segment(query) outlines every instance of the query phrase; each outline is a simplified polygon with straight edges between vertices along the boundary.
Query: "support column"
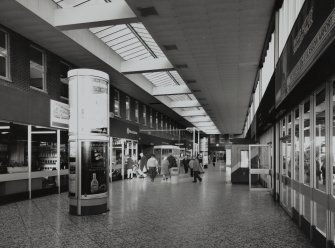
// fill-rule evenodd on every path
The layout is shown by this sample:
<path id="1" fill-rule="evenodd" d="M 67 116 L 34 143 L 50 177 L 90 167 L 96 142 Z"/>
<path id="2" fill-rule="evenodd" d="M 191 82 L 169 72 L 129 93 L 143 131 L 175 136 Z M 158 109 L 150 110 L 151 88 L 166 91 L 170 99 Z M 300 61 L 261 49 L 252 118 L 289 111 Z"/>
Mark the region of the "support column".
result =
<path id="1" fill-rule="evenodd" d="M 69 99 L 70 111 L 69 134 L 69 145 L 70 149 L 69 160 L 70 164 L 69 175 L 69 196 L 70 214 L 79 215 L 88 215 L 104 213 L 108 210 L 108 188 L 109 184 L 108 161 L 109 131 L 109 77 L 106 73 L 99 71 L 87 69 L 77 69 L 68 71 L 69 83 Z"/>

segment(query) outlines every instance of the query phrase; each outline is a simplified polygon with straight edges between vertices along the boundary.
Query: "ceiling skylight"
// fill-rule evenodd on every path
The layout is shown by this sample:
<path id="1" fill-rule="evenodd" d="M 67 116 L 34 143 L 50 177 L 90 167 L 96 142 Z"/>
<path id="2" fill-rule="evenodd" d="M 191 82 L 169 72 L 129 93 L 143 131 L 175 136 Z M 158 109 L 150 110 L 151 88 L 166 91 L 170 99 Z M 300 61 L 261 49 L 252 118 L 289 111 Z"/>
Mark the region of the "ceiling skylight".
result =
<path id="1" fill-rule="evenodd" d="M 166 58 L 166 56 L 154 40 L 142 23 L 133 23 L 129 24 L 124 24 L 90 28 L 89 30 L 123 59 L 126 61 L 135 61 L 153 58 Z M 141 74 L 145 77 L 156 87 L 162 87 L 178 85 L 185 85 L 185 83 L 177 71 L 154 72 Z M 52 0 L 61 8 L 67 8 L 99 4 L 107 4 L 111 2 L 111 0 Z M 191 100 L 196 101 L 196 97 L 192 94 L 185 94 L 183 95 L 171 95 L 167 96 L 173 101 L 187 101 Z M 206 133 L 214 133 L 212 132 L 220 133 L 213 122 L 210 120 L 212 122 L 214 129 L 205 127 L 197 127 Z M 189 108 L 181 108 L 182 111 L 203 110 L 203 107 L 191 107 Z M 196 126 L 196 122 L 192 124 Z"/>

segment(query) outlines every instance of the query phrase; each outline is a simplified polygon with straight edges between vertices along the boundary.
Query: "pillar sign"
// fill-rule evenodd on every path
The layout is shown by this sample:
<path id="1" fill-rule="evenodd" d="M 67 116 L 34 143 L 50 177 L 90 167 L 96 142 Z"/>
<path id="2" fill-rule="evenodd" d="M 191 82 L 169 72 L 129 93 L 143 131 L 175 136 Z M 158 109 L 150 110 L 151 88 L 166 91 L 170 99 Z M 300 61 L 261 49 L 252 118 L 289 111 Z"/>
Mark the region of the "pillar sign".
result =
<path id="1" fill-rule="evenodd" d="M 108 175 L 109 120 L 109 77 L 106 73 L 99 71 L 87 69 L 77 69 L 68 71 L 69 85 L 69 100 L 70 110 L 69 133 L 69 160 L 70 164 L 69 173 L 69 183 L 70 213 L 77 215 L 86 215 L 102 213 L 108 211 L 108 186 L 109 182 Z"/>

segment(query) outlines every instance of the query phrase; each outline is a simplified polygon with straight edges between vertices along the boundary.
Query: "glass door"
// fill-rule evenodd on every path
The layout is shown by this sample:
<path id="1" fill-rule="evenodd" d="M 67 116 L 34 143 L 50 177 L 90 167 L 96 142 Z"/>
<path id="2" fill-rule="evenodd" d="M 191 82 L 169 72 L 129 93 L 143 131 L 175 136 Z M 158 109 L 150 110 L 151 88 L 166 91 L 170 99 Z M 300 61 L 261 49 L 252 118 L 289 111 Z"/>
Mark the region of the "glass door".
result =
<path id="1" fill-rule="evenodd" d="M 250 190 L 271 190 L 271 176 L 270 172 L 271 164 L 271 145 L 249 145 L 249 186 Z"/>

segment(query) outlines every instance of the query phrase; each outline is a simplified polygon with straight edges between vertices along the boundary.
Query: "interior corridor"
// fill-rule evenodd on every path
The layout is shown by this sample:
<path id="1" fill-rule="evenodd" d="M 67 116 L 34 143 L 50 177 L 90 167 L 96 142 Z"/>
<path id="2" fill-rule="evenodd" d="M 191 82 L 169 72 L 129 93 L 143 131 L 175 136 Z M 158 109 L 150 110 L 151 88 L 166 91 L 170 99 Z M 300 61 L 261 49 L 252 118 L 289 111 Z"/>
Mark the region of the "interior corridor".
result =
<path id="1" fill-rule="evenodd" d="M 192 183 L 191 177 L 183 175 L 177 184 L 162 182 L 160 177 L 152 183 L 149 178 L 120 181 L 111 183 L 110 211 L 105 214 L 93 216 L 71 216 L 68 212 L 68 197 L 66 193 L 0 206 L 0 247 L 132 247 L 267 247 L 313 247 L 309 241 L 287 215 L 282 208 L 273 202 L 269 193 L 261 192 L 250 192 L 247 185 L 233 185 L 225 183 L 225 174 L 220 172 L 218 167 L 213 168 L 211 164 L 203 176 L 202 183 Z"/>

